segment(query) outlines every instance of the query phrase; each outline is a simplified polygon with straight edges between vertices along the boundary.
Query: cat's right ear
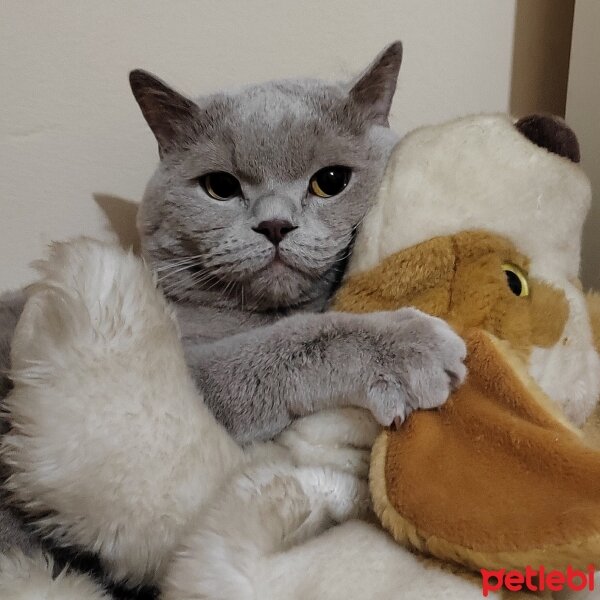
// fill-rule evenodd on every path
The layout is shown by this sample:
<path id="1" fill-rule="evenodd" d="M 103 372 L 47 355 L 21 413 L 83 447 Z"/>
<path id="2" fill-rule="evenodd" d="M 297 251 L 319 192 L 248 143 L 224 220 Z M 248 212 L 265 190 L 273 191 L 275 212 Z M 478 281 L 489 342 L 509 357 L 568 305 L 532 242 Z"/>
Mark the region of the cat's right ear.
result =
<path id="1" fill-rule="evenodd" d="M 349 95 L 355 105 L 369 118 L 381 125 L 388 126 L 388 118 L 396 88 L 399 71 L 402 61 L 403 48 L 401 41 L 396 41 L 384 49 L 351 88 Z"/>
<path id="2" fill-rule="evenodd" d="M 198 117 L 199 109 L 195 103 L 172 89 L 151 73 L 138 69 L 129 73 L 129 80 L 132 91 L 146 121 L 154 134 L 159 146 L 159 152 L 161 156 L 176 146 L 178 142 L 188 137 L 194 122 Z"/>

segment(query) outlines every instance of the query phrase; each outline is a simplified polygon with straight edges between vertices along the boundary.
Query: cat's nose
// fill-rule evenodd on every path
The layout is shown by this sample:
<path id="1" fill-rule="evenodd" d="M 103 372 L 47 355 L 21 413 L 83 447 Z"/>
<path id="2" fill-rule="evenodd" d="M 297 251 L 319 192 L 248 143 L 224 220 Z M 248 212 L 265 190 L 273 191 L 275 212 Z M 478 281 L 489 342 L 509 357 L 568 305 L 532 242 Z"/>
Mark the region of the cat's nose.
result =
<path id="1" fill-rule="evenodd" d="M 275 219 L 260 222 L 253 230 L 265 236 L 276 246 L 281 242 L 288 233 L 298 228 L 286 220 Z"/>

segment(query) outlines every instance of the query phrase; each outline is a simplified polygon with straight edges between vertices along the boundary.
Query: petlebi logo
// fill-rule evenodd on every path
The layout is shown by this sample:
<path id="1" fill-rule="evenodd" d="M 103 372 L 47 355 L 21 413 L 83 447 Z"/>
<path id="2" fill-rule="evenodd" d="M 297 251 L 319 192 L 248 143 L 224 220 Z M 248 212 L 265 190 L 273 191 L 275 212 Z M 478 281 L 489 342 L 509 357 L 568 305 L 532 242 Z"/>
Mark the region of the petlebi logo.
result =
<path id="1" fill-rule="evenodd" d="M 548 591 L 557 592 L 566 589 L 573 591 L 595 591 L 594 575 L 596 570 L 594 565 L 589 565 L 586 570 L 578 570 L 568 566 L 566 571 L 546 570 L 544 566 L 540 566 L 537 570 L 528 565 L 524 571 L 503 569 L 495 570 L 481 569 L 482 581 L 482 592 L 484 597 L 488 596 L 490 592 L 496 592 L 504 589 L 513 592 L 525 591 L 538 592 Z"/>

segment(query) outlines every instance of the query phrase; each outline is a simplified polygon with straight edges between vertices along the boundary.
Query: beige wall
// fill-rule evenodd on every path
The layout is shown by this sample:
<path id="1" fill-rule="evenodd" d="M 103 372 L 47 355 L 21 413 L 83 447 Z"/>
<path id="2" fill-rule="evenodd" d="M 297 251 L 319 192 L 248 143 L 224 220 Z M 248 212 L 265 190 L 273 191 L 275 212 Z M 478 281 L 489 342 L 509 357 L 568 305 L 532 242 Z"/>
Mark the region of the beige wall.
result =
<path id="1" fill-rule="evenodd" d="M 567 121 L 576 132 L 580 141 L 583 167 L 591 178 L 594 195 L 592 210 L 588 218 L 584 235 L 582 277 L 585 285 L 600 290 L 600 35 L 600 2 L 596 0 L 576 0 L 566 114 Z"/>
<path id="2" fill-rule="evenodd" d="M 127 70 L 139 66 L 152 70 L 186 92 L 200 93 L 253 81 L 284 76 L 341 77 L 363 67 L 385 43 L 400 37 L 405 43 L 405 58 L 392 124 L 400 131 L 468 112 L 508 110 L 514 17 L 513 0 L 370 0 L 252 0 L 89 1 L 75 0 L 6 0 L 0 4 L 0 84 L 3 92 L 0 107 L 0 289 L 20 285 L 34 277 L 27 263 L 41 255 L 48 241 L 82 234 L 107 236 L 106 211 L 121 230 L 127 233 L 134 211 L 121 201 L 138 201 L 156 160 L 155 145 L 127 88 Z"/>

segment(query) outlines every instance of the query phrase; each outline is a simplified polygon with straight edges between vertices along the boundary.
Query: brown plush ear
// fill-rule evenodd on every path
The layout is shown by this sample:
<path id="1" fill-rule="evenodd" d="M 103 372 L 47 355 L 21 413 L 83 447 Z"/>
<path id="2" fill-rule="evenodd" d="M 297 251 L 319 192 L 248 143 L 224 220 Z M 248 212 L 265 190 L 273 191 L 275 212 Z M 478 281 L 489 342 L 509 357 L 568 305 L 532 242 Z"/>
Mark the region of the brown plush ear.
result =
<path id="1" fill-rule="evenodd" d="M 388 126 L 388 117 L 396 87 L 402 59 L 403 50 L 401 41 L 396 41 L 384 49 L 351 88 L 349 95 L 353 102 L 362 109 L 367 117 L 384 126 Z"/>
<path id="2" fill-rule="evenodd" d="M 154 134 L 159 146 L 159 152 L 161 156 L 175 146 L 178 140 L 184 139 L 198 116 L 199 108 L 195 103 L 172 89 L 151 73 L 138 69 L 130 73 L 129 78 L 131 89 L 146 121 Z"/>
<path id="3" fill-rule="evenodd" d="M 546 149 L 551 152 L 567 158 L 576 163 L 580 162 L 580 153 L 579 144 L 576 135 L 560 117 L 549 115 L 542 115 L 534 114 L 519 119 L 515 124 L 518 130 L 526 137 L 535 144 Z"/>

